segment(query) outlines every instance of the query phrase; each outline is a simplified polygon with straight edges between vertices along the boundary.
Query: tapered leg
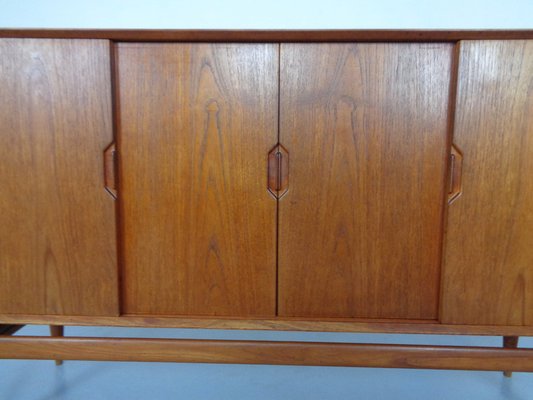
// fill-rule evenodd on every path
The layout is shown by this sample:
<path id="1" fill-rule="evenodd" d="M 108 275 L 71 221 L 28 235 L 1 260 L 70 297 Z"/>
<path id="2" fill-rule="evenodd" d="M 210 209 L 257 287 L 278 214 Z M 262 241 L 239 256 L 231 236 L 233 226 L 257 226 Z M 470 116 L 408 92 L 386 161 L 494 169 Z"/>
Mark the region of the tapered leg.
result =
<path id="1" fill-rule="evenodd" d="M 23 325 L 13 325 L 1 324 L 0 327 L 0 335 L 4 335 L 8 336 L 12 335 L 25 326 Z"/>
<path id="2" fill-rule="evenodd" d="M 50 325 L 50 332 L 52 337 L 63 337 L 64 335 L 64 326 L 58 325 Z M 63 361 L 61 360 L 55 360 L 55 364 L 59 366 L 60 365 L 62 365 Z"/>
<path id="3" fill-rule="evenodd" d="M 504 336 L 503 339 L 503 347 L 506 348 L 517 348 L 518 344 L 519 338 L 518 336 Z M 511 377 L 512 375 L 512 371 L 504 371 L 503 373 L 505 377 Z"/>

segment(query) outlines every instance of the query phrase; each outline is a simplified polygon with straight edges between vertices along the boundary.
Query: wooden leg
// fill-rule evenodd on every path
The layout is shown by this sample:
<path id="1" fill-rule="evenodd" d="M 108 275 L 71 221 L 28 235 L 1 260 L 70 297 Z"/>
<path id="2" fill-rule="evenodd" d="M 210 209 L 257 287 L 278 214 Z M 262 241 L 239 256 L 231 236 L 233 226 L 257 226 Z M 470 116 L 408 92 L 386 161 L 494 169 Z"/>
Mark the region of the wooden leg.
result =
<path id="1" fill-rule="evenodd" d="M 506 348 L 517 348 L 518 344 L 519 338 L 518 336 L 504 336 L 503 339 L 503 347 Z M 505 377 L 511 377 L 512 375 L 512 371 L 504 371 L 503 373 Z"/>
<path id="2" fill-rule="evenodd" d="M 12 335 L 25 326 L 23 325 L 2 325 L 4 324 L 0 325 L 0 335 L 4 335 L 8 336 Z"/>
<path id="3" fill-rule="evenodd" d="M 52 337 L 63 337 L 64 335 L 64 326 L 60 325 L 50 325 L 50 332 Z M 55 363 L 57 366 L 62 365 L 63 361 L 64 360 L 55 360 Z"/>

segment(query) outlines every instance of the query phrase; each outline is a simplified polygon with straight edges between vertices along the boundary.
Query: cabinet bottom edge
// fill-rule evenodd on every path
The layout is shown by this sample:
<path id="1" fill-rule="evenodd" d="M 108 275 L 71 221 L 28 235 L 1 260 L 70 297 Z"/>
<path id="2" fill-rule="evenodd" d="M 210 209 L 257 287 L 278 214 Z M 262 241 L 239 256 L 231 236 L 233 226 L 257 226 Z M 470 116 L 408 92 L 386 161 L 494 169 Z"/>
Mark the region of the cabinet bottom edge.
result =
<path id="1" fill-rule="evenodd" d="M 533 326 L 516 326 L 443 324 L 432 320 L 415 321 L 411 320 L 336 320 L 284 318 L 259 319 L 255 318 L 180 317 L 128 315 L 116 316 L 74 316 L 52 315 L 28 315 L 0 314 L 0 324 L 58 325 L 73 326 L 105 326 L 128 327 L 163 328 L 217 329 L 262 330 L 333 332 L 371 333 L 412 334 L 473 335 L 502 336 L 533 336 Z"/>

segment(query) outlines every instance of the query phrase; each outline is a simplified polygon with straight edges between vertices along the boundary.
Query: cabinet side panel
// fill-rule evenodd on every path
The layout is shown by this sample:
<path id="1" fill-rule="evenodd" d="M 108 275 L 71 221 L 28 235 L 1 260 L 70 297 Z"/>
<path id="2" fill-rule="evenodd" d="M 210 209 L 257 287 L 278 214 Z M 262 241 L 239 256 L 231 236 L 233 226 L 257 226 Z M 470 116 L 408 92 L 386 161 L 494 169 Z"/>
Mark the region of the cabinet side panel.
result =
<path id="1" fill-rule="evenodd" d="M 118 49 L 118 84 L 121 97 L 119 145 L 124 243 L 123 305 L 126 313 L 188 315 L 272 316 L 275 312 L 276 272 L 276 201 L 267 191 L 267 154 L 277 142 L 278 46 L 269 44 L 151 44 L 120 43 Z"/>
<path id="2" fill-rule="evenodd" d="M 533 41 L 466 41 L 461 43 L 454 142 L 463 155 L 462 195 L 449 206 L 445 258 L 443 273 L 442 322 L 453 323 L 499 325 L 533 325 Z"/>
<path id="3" fill-rule="evenodd" d="M 118 297 L 115 216 L 115 203 L 103 187 L 103 151 L 113 139 L 111 103 L 109 43 L 104 40 L 2 39 L 0 45 L 0 311 L 7 313 L 87 315 L 118 315 Z"/>
<path id="4" fill-rule="evenodd" d="M 442 231 L 442 217 L 445 189 L 448 105 L 453 44 L 281 44 L 281 90 L 280 141 L 290 154 L 289 172 L 290 180 L 289 192 L 279 201 L 279 293 L 280 315 L 289 316 L 436 319 L 438 310 Z"/>

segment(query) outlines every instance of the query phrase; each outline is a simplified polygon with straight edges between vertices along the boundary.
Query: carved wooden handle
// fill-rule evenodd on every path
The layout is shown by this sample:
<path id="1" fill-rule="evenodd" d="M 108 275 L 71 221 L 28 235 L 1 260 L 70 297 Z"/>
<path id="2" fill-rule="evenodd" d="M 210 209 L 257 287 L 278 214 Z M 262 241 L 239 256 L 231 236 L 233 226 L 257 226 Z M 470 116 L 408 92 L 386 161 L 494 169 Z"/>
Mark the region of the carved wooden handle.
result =
<path id="1" fill-rule="evenodd" d="M 462 193 L 462 167 L 463 157 L 461 153 L 455 145 L 451 145 L 450 164 L 450 184 L 448 196 L 448 204 L 453 203 Z"/>
<path id="2" fill-rule="evenodd" d="M 104 178 L 105 188 L 110 195 L 115 199 L 117 198 L 116 172 L 116 149 L 114 141 L 105 149 L 104 154 Z"/>
<path id="3" fill-rule="evenodd" d="M 288 191 L 288 152 L 281 145 L 277 145 L 268 153 L 268 190 L 277 198 L 281 197 Z"/>

